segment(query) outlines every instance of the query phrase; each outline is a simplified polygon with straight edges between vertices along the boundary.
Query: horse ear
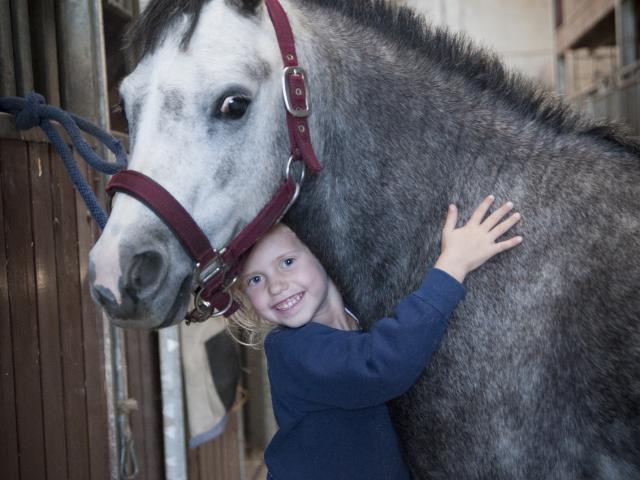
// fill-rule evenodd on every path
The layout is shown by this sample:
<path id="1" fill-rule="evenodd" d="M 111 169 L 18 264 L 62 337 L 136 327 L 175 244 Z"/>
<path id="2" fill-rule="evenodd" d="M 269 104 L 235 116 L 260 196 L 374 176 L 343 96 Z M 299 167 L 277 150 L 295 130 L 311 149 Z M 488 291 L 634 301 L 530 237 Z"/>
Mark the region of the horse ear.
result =
<path id="1" fill-rule="evenodd" d="M 260 4 L 265 0 L 227 0 L 227 4 L 228 3 L 237 8 L 243 13 L 248 13 L 252 14 L 255 13 Z"/>

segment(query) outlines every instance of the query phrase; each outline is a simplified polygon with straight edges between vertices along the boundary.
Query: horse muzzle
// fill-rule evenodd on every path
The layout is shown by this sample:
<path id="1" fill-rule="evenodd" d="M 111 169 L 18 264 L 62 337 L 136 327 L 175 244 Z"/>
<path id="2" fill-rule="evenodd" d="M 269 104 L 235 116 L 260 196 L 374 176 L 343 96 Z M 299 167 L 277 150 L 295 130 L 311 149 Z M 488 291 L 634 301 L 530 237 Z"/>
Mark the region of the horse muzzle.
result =
<path id="1" fill-rule="evenodd" d="M 170 274 L 169 254 L 159 245 L 144 249 L 136 248 L 130 245 L 106 245 L 108 252 L 98 242 L 90 254 L 89 271 L 90 279 L 90 293 L 95 302 L 101 306 L 113 322 L 120 326 L 131 328 L 155 328 L 174 323 L 173 316 L 177 316 L 180 310 L 186 306 L 191 288 L 190 275 L 177 276 Z M 138 245 L 152 245 L 150 241 L 138 243 Z"/>

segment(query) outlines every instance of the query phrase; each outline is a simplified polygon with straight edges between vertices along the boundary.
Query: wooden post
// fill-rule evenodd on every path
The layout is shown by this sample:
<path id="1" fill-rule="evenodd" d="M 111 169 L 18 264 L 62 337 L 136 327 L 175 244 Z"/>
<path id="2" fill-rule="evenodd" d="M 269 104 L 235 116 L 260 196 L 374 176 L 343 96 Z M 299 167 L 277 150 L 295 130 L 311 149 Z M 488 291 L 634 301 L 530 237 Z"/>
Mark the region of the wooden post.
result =
<path id="1" fill-rule="evenodd" d="M 258 351 L 251 349 L 244 349 L 245 360 L 247 369 L 251 372 L 245 379 L 249 394 L 250 399 L 245 408 L 245 420 L 247 423 L 250 434 L 247 439 L 247 444 L 250 449 L 258 451 L 264 450 L 277 429 L 271 406 L 271 398 L 267 370 L 266 358 L 263 351 Z"/>
<path id="2" fill-rule="evenodd" d="M 556 89 L 560 95 L 566 95 L 566 68 L 565 57 L 564 53 L 558 53 L 555 57 Z"/>
<path id="3" fill-rule="evenodd" d="M 106 130 L 110 130 L 107 104 L 106 73 L 102 18 L 102 0 L 55 0 L 55 9 L 57 30 L 60 102 L 62 108 L 85 118 Z M 107 475 L 112 479 L 119 479 L 119 453 L 117 443 L 117 429 L 116 425 L 117 409 L 113 390 L 107 390 L 105 399 L 106 405 L 102 405 L 104 416 L 91 415 L 88 428 L 92 438 L 96 436 L 102 444 L 90 452 L 98 451 L 98 455 L 91 459 L 91 469 L 98 468 L 94 475 Z M 99 315 L 89 315 L 90 318 L 83 318 L 86 330 L 96 333 L 102 331 L 104 336 L 98 344 L 103 348 L 100 357 L 103 364 L 104 384 L 111 388 L 118 383 L 116 379 L 120 371 L 117 366 L 113 369 L 111 363 L 111 349 L 121 341 L 112 334 L 113 329 L 103 323 L 108 321 Z M 104 446 L 108 451 L 108 466 L 99 467 L 105 463 L 101 453 Z M 83 304 L 90 305 L 87 292 L 84 288 Z M 99 148 L 97 153 L 105 158 L 106 149 Z M 105 417 L 110 420 L 108 426 L 101 423 Z M 102 329 L 94 323 L 101 323 Z"/>
<path id="4" fill-rule="evenodd" d="M 616 23 L 616 42 L 618 46 L 618 66 L 621 68 L 636 62 L 638 58 L 637 43 L 638 39 L 637 24 L 638 25 L 636 4 L 635 0 L 616 0 L 616 13 L 615 17 Z"/>
<path id="5" fill-rule="evenodd" d="M 58 60 L 57 49 L 54 0 L 34 0 L 29 3 L 31 9 L 30 13 L 32 30 L 32 50 L 35 90 L 45 96 L 47 103 L 58 106 L 60 105 Z"/>
<path id="6" fill-rule="evenodd" d="M 10 4 L 9 0 L 0 0 L 0 96 L 12 96 L 16 94 L 15 85 L 15 75 L 13 57 L 13 47 Z"/>
<path id="7" fill-rule="evenodd" d="M 11 15 L 13 38 L 15 75 L 16 83 L 16 91 L 19 96 L 23 96 L 34 89 L 33 78 L 30 35 L 28 2 L 21 0 L 11 0 Z"/>

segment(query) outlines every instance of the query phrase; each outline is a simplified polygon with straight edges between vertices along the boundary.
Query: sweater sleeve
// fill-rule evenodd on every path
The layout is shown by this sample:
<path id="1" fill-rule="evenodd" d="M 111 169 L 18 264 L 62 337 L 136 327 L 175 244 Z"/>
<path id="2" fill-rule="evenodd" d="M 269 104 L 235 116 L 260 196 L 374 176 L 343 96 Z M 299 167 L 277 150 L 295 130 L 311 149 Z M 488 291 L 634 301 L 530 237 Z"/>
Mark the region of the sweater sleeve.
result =
<path id="1" fill-rule="evenodd" d="M 345 332 L 320 325 L 306 325 L 297 329 L 279 329 L 269 334 L 265 342 L 270 377 L 273 387 L 301 401 L 311 410 L 330 406 L 349 409 L 361 408 L 381 404 L 404 393 L 416 380 L 437 348 L 446 328 L 448 318 L 465 293 L 464 287 L 450 275 L 439 269 L 431 269 L 418 290 L 407 297 L 398 304 L 393 315 L 379 320 L 368 333 Z"/>

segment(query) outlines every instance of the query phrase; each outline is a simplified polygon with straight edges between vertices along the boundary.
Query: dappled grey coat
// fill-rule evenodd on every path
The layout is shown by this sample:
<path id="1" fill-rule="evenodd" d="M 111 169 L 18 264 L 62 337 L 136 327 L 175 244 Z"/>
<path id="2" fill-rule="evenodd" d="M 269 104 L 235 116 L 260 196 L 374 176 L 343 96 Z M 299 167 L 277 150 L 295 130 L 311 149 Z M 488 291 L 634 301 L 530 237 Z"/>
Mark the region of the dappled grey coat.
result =
<path id="1" fill-rule="evenodd" d="M 448 202 L 456 202 L 465 220 L 482 197 L 492 192 L 500 203 L 511 199 L 524 217 L 512 233 L 525 236 L 521 246 L 495 258 L 467 278 L 467 297 L 454 314 L 441 349 L 415 386 L 392 404 L 392 413 L 411 468 L 418 479 L 515 479 L 640 478 L 640 145 L 616 127 L 586 119 L 505 69 L 495 57 L 472 46 L 464 39 L 427 26 L 410 11 L 364 0 L 296 0 L 286 4 L 301 11 L 307 21 L 299 44 L 307 59 L 314 100 L 312 133 L 323 140 L 317 152 L 325 171 L 306 182 L 299 202 L 285 219 L 323 261 L 357 315 L 368 325 L 417 285 L 438 254 L 441 226 Z M 205 0 L 156 1 L 133 33 L 134 44 L 149 49 L 174 17 L 184 12 L 195 18 Z M 261 2 L 230 0 L 251 16 Z M 287 143 L 284 123 L 279 141 Z"/>

